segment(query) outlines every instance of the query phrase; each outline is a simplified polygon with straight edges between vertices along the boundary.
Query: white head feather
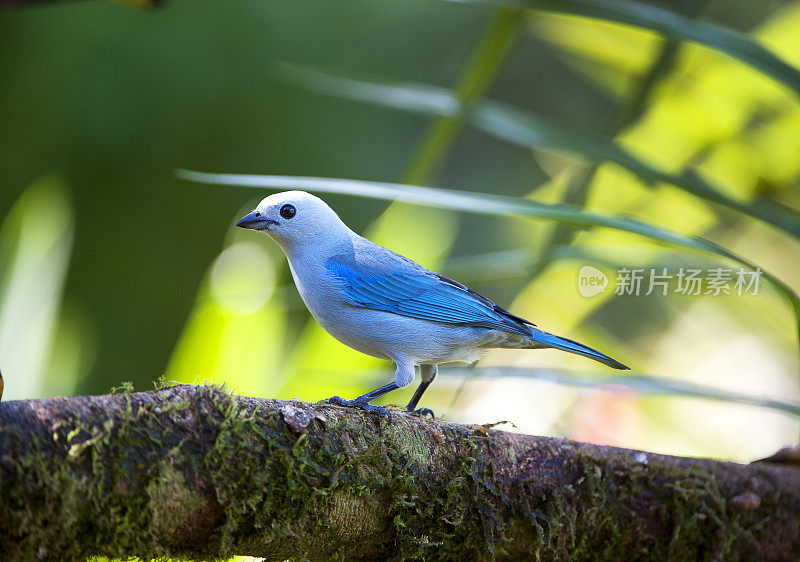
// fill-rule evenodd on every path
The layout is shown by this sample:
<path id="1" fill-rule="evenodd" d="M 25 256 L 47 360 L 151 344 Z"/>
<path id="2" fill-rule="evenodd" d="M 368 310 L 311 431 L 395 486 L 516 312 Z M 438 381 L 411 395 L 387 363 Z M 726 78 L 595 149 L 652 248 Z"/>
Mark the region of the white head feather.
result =
<path id="1" fill-rule="evenodd" d="M 252 226 L 242 225 L 246 228 L 252 228 L 266 233 L 288 254 L 310 245 L 317 248 L 349 242 L 352 232 L 326 203 L 312 194 L 302 191 L 287 191 L 270 195 L 262 200 L 253 212 L 244 219 L 250 218 Z"/>

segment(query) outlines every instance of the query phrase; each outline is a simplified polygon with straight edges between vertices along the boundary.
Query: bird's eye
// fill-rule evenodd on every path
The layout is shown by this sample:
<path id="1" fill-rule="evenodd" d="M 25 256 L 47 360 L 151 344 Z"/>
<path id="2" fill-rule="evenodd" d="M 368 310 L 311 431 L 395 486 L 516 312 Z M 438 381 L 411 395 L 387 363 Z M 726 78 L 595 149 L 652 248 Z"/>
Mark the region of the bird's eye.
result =
<path id="1" fill-rule="evenodd" d="M 293 205 L 289 204 L 284 204 L 279 211 L 280 216 L 286 219 L 290 219 L 294 217 L 296 213 L 296 209 Z"/>
<path id="2" fill-rule="evenodd" d="M 257 217 L 261 217 L 261 212 L 257 211 L 255 213 L 256 218 Z"/>

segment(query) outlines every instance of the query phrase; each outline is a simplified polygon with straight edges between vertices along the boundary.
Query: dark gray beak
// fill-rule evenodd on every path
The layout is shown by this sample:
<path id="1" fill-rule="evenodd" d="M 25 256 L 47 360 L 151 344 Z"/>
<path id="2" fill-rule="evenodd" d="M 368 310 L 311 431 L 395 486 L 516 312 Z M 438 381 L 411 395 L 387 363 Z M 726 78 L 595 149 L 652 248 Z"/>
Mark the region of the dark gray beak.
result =
<path id="1" fill-rule="evenodd" d="M 252 211 L 237 222 L 236 226 L 241 228 L 257 230 L 267 230 L 271 224 L 278 224 L 276 221 L 263 217 L 259 211 Z"/>

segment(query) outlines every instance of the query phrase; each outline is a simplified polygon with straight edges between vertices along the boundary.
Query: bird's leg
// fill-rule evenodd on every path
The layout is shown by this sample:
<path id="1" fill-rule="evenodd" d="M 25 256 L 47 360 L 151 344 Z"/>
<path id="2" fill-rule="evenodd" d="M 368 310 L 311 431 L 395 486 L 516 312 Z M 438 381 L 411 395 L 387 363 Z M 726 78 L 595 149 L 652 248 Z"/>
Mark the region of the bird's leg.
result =
<path id="1" fill-rule="evenodd" d="M 376 413 L 386 416 L 390 422 L 392 417 L 390 412 L 385 408 L 368 403 L 372 400 L 381 396 L 386 393 L 399 388 L 395 381 L 351 400 L 346 400 L 338 396 L 333 396 L 325 401 L 335 405 L 357 408 Z"/>
<path id="2" fill-rule="evenodd" d="M 415 373 L 413 362 L 406 359 L 395 359 L 396 366 L 395 377 L 394 381 L 384 386 L 351 400 L 346 400 L 338 396 L 334 396 L 326 401 L 336 405 L 358 408 L 384 415 L 391 421 L 391 413 L 385 408 L 371 404 L 369 402 L 391 391 L 408 385 L 413 382 Z"/>
<path id="3" fill-rule="evenodd" d="M 438 372 L 438 368 L 436 364 L 431 365 L 427 364 L 420 365 L 421 382 L 410 401 L 406 407 L 407 411 L 423 416 L 429 415 L 433 418 L 435 418 L 433 411 L 428 408 L 417 408 L 418 403 L 424 393 L 428 387 L 435 378 Z"/>

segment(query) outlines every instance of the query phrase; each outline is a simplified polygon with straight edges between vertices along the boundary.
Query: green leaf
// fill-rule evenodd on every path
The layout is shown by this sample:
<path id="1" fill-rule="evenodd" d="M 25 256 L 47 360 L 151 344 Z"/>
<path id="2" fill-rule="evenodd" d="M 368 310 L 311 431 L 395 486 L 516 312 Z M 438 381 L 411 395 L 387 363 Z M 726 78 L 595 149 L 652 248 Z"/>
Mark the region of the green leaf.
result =
<path id="1" fill-rule="evenodd" d="M 527 199 L 447 189 L 345 179 L 265 175 L 229 174 L 218 174 L 178 169 L 175 173 L 180 178 L 201 183 L 277 190 L 296 189 L 328 193 L 338 193 L 391 201 L 398 201 L 467 212 L 503 216 L 525 216 L 558 221 L 574 225 L 606 227 L 637 234 L 662 242 L 701 252 L 722 256 L 753 270 L 761 269 L 749 261 L 714 243 L 699 237 L 682 235 L 626 216 L 586 211 L 581 207 L 564 204 L 547 204 Z M 792 307 L 796 319 L 798 335 L 800 339 L 800 299 L 794 291 L 779 279 L 765 271 L 761 270 L 764 277 L 776 287 L 787 299 Z"/>
<path id="2" fill-rule="evenodd" d="M 440 376 L 474 379 L 481 378 L 501 378 L 516 377 L 547 381 L 568 386 L 584 388 L 623 387 L 645 394 L 680 396 L 742 404 L 778 410 L 800 418 L 800 403 L 779 400 L 736 393 L 681 381 L 643 375 L 627 374 L 622 375 L 612 374 L 607 375 L 579 374 L 572 372 L 549 369 L 528 369 L 509 367 L 492 367 L 494 368 L 464 369 L 453 368 L 440 370 Z"/>
<path id="3" fill-rule="evenodd" d="M 702 252 L 709 252 L 737 261 L 743 261 L 727 250 L 711 242 L 698 237 L 686 236 L 663 229 L 626 216 L 585 212 L 583 208 L 565 204 L 548 204 L 521 198 L 448 189 L 381 182 L 344 179 L 291 176 L 233 174 L 220 174 L 178 169 L 176 173 L 177 177 L 198 183 L 272 189 L 300 189 L 319 192 L 345 194 L 384 200 L 405 202 L 446 209 L 501 216 L 526 216 L 547 219 L 582 226 L 601 226 L 634 233 L 663 242 Z"/>
<path id="4" fill-rule="evenodd" d="M 800 239 L 800 214 L 776 202 L 758 196 L 745 202 L 732 199 L 694 173 L 686 172 L 679 175 L 662 171 L 640 159 L 612 140 L 592 132 L 575 128 L 496 101 L 484 100 L 465 107 L 449 89 L 406 82 L 370 81 L 335 75 L 281 62 L 278 68 L 279 76 L 286 81 L 316 92 L 423 114 L 459 119 L 486 133 L 526 149 L 536 146 L 577 154 L 595 161 L 611 161 L 627 169 L 647 183 L 663 182 L 672 184 L 705 200 L 717 203 L 772 225 Z"/>
<path id="5" fill-rule="evenodd" d="M 505 7 L 523 7 L 535 10 L 602 19 L 644 28 L 661 33 L 674 40 L 690 40 L 727 54 L 736 59 L 761 71 L 800 95 L 800 71 L 785 62 L 747 34 L 718 24 L 693 19 L 660 7 L 631 0 L 448 0 L 457 2 Z"/>

